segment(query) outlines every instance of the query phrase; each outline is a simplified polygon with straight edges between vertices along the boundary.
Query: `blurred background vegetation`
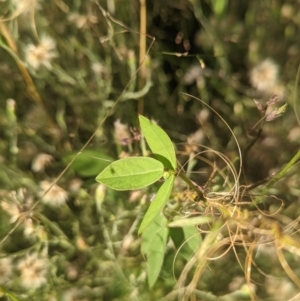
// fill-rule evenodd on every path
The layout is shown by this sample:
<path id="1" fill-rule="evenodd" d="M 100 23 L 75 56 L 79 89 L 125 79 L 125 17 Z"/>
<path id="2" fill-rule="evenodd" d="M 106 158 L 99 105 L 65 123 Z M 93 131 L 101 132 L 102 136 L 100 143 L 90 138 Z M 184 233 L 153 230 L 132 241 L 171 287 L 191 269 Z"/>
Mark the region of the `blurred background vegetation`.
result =
<path id="1" fill-rule="evenodd" d="M 134 139 L 138 132 L 137 114 L 141 113 L 157 122 L 169 135 L 176 146 L 181 164 L 187 163 L 190 153 L 199 151 L 201 144 L 223 153 L 233 162 L 237 162 L 238 152 L 232 134 L 217 115 L 194 96 L 210 106 L 224 118 L 236 136 L 244 156 L 242 184 L 253 184 L 267 179 L 293 158 L 299 149 L 300 140 L 297 72 L 300 60 L 300 1 L 171 0 L 161 1 L 149 0 L 84 0 L 1 0 L 0 5 L 0 193 L 1 197 L 0 220 L 0 283 L 3 294 L 0 300 L 141 300 L 177 299 L 171 294 L 192 250 L 175 254 L 185 237 L 179 230 L 171 235 L 174 241 L 168 243 L 160 277 L 152 289 L 148 288 L 146 270 L 147 263 L 140 249 L 141 239 L 136 233 L 155 188 L 133 193 L 123 193 L 107 190 L 95 182 L 95 176 L 111 161 L 126 156 L 139 154 L 139 144 Z M 257 300 L 288 300 L 299 293 L 299 282 L 280 267 L 274 246 L 257 252 L 254 257 L 259 263 L 252 276 Z M 213 297 L 224 295 L 224 300 L 249 300 L 249 295 L 229 295 L 248 286 L 244 273 L 232 251 L 219 260 L 212 261 L 197 286 L 198 291 L 213 293 L 204 297 L 199 295 L 197 300 L 217 300 Z M 299 169 L 296 165 L 267 192 L 285 201 L 278 220 L 298 231 L 300 192 Z M 274 94 L 278 101 L 268 112 L 287 104 L 286 112 L 279 118 L 272 118 L 253 127 L 263 117 L 259 106 L 264 106 Z M 209 181 L 213 168 L 200 160 L 194 169 L 193 179 L 201 186 Z M 300 277 L 299 262 L 300 241 L 286 257 L 296 277 Z M 24 271 L 25 264 L 33 266 L 35 262 L 42 273 L 28 276 Z M 271 213 L 277 210 L 271 197 L 260 209 Z M 178 182 L 178 191 L 174 192 L 174 200 L 188 198 Z M 235 252 L 243 263 L 248 257 L 240 246 Z M 78 152 L 82 152 L 70 166 L 67 165 Z M 208 155 L 210 161 L 219 160 Z"/>

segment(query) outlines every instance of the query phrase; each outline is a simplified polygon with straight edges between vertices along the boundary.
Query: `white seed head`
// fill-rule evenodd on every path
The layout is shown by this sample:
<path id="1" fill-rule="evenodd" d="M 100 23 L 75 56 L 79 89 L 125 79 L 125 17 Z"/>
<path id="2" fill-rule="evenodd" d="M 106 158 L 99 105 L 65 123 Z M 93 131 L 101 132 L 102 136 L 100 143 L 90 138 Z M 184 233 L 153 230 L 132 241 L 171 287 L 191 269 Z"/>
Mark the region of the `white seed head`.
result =
<path id="1" fill-rule="evenodd" d="M 56 43 L 55 42 L 51 37 L 45 35 L 41 37 L 40 44 L 36 46 L 32 44 L 27 45 L 25 48 L 25 59 L 28 65 L 32 67 L 32 68 L 36 70 L 40 68 L 42 65 L 49 69 L 51 69 L 51 61 L 56 57 L 57 57 L 56 47 Z"/>
<path id="2" fill-rule="evenodd" d="M 32 254 L 28 254 L 22 259 L 18 262 L 17 267 L 20 272 L 20 282 L 23 287 L 27 289 L 36 289 L 40 287 L 46 283 L 47 279 L 47 263 L 46 259 L 39 257 L 38 254 L 34 253 Z"/>
<path id="3" fill-rule="evenodd" d="M 33 159 L 31 168 L 33 172 L 39 173 L 37 172 L 42 172 L 46 169 L 44 168 L 49 165 L 53 159 L 53 158 L 51 155 L 43 153 L 39 154 Z"/>
<path id="4" fill-rule="evenodd" d="M 124 145 L 126 140 L 130 138 L 131 138 L 131 136 L 129 132 L 128 125 L 126 124 L 121 123 L 120 119 L 119 119 L 114 122 L 114 130 L 115 128 L 114 134 L 115 142 L 120 145 Z"/>
<path id="5" fill-rule="evenodd" d="M 272 88 L 277 84 L 279 69 L 278 65 L 270 59 L 266 59 L 252 69 L 250 73 L 250 81 L 253 87 L 257 89 L 260 92 L 268 93 L 272 93 Z"/>
<path id="6" fill-rule="evenodd" d="M 15 11 L 14 15 L 18 15 L 29 12 L 33 10 L 38 10 L 41 8 L 40 1 L 41 0 L 13 0 L 11 1 L 15 9 Z"/>
<path id="7" fill-rule="evenodd" d="M 62 205 L 66 202 L 68 198 L 68 194 L 67 193 L 64 189 L 59 186 L 55 184 L 52 187 L 52 183 L 48 181 L 42 181 L 40 184 L 41 192 L 40 190 L 40 195 L 42 198 L 42 202 L 45 204 L 50 205 L 56 207 L 58 207 Z"/>
<path id="8" fill-rule="evenodd" d="M 33 204 L 33 200 L 32 196 L 28 193 L 27 193 L 26 189 L 21 188 L 16 191 L 11 191 L 6 201 L 2 201 L 1 204 L 2 209 L 6 212 L 11 216 L 10 223 L 14 223 L 15 222 L 26 213 L 30 210 Z"/>

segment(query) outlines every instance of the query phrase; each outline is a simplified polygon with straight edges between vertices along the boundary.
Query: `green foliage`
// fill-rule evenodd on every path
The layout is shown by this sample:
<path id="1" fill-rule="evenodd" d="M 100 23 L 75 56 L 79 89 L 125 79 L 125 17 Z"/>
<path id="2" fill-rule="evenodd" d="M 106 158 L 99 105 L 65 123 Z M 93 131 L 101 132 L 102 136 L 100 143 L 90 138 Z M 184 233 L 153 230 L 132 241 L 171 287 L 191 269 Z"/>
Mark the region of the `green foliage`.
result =
<path id="1" fill-rule="evenodd" d="M 165 181 L 159 189 L 148 210 L 139 229 L 139 235 L 143 232 L 147 226 L 151 224 L 159 214 L 168 200 L 172 190 L 175 176 L 174 175 L 176 164 L 175 150 L 171 141 L 167 134 L 159 127 L 150 122 L 147 118 L 140 116 L 139 117 L 142 132 L 152 151 L 158 160 L 151 158 L 130 157 L 118 160 L 112 163 L 103 170 L 96 178 L 97 181 L 115 190 L 132 190 L 141 189 L 152 184 L 163 177 Z M 166 172 L 165 169 L 170 168 L 174 169 Z"/>
<path id="2" fill-rule="evenodd" d="M 203 224 L 207 224 L 213 220 L 209 217 L 205 216 L 197 216 L 199 217 L 183 218 L 177 218 L 173 221 L 168 224 L 168 227 L 182 227 L 184 235 L 185 240 L 190 249 L 194 252 L 198 249 L 202 240 L 201 236 L 196 226 Z"/>
<path id="3" fill-rule="evenodd" d="M 184 236 L 185 240 L 187 243 L 190 249 L 194 252 L 199 248 L 200 244 L 202 241 L 201 236 L 199 233 L 199 232 L 195 226 L 188 226 L 183 228 Z"/>
<path id="4" fill-rule="evenodd" d="M 188 219 L 184 218 L 178 218 L 173 221 L 174 222 L 169 223 L 169 227 L 184 227 L 182 228 L 198 225 L 205 224 L 212 221 L 211 217 L 205 216 L 200 216 L 196 217 L 193 217 Z"/>
<path id="5" fill-rule="evenodd" d="M 122 191 L 123 190 L 132 190 L 141 189 L 152 184 L 158 180 L 163 176 L 164 172 L 164 168 L 163 164 L 159 161 L 151 158 L 131 157 L 118 160 L 112 163 L 103 170 L 96 178 L 97 181 L 113 189 Z"/>
<path id="6" fill-rule="evenodd" d="M 3 299 L 28 301 L 51 300 L 188 300 L 294 300 L 299 295 L 300 283 L 297 261 L 300 253 L 299 208 L 299 103 L 297 93 L 299 74 L 299 3 L 295 1 L 279 1 L 179 0 L 175 7 L 172 1 L 149 0 L 144 8 L 142 1 L 123 1 L 121 7 L 117 0 L 73 1 L 48 1 L 0 0 L 0 67 L 2 78 L 0 85 L 0 164 L 0 289 Z M 159 126 L 142 116 L 138 116 L 142 135 L 134 128 L 137 111 L 155 118 L 169 130 L 170 138 Z M 100 184 L 93 180 L 99 174 Z M 136 190 L 123 193 L 114 190 Z M 227 126 L 220 119 L 225 116 Z M 147 265 L 147 279 L 144 269 Z"/>
<path id="7" fill-rule="evenodd" d="M 76 155 L 77 157 L 73 163 L 72 163 L 71 167 L 75 172 L 84 177 L 92 177 L 97 175 L 101 171 L 109 165 L 113 160 L 113 158 L 106 154 L 97 150 L 85 150 L 77 156 L 77 153 L 78 152 L 72 152 L 63 156 L 63 161 L 67 164 L 71 162 Z"/>
<path id="8" fill-rule="evenodd" d="M 147 254 L 148 262 L 148 278 L 149 286 L 152 287 L 157 279 L 163 262 L 165 245 L 167 241 L 168 231 L 165 227 L 167 220 L 160 215 L 170 196 L 174 185 L 176 162 L 175 150 L 171 141 L 167 134 L 159 127 L 143 116 L 139 116 L 142 132 L 150 148 L 158 160 L 152 158 L 142 157 L 131 157 L 118 160 L 112 163 L 103 170 L 96 178 L 97 181 L 115 190 L 130 190 L 141 189 L 152 184 L 163 177 L 165 180 L 157 192 L 148 209 L 138 230 L 138 234 L 143 233 L 143 244 L 142 251 Z M 166 168 L 172 168 L 172 170 L 165 172 Z"/>
<path id="9" fill-rule="evenodd" d="M 121 159 L 112 163 L 101 172 L 96 178 L 97 181 L 115 190 L 130 190 L 141 189 L 154 183 L 162 177 L 164 177 L 165 181 L 159 189 L 148 210 L 142 222 L 138 232 L 140 234 L 153 222 L 162 210 L 167 202 L 172 191 L 175 176 L 174 175 L 176 167 L 176 159 L 174 147 L 168 135 L 159 127 L 143 116 L 139 116 L 140 123 L 142 132 L 150 148 L 158 160 L 150 158 L 144 158 L 134 157 Z M 164 173 L 164 169 L 172 168 L 173 169 Z"/>
<path id="10" fill-rule="evenodd" d="M 147 268 L 148 282 L 150 289 L 154 285 L 159 275 L 163 262 L 165 254 L 166 245 L 168 240 L 169 229 L 167 227 L 167 220 L 164 216 L 160 214 L 155 218 L 154 222 L 150 224 L 148 228 L 143 232 L 142 237 L 142 242 L 141 251 L 146 255 L 147 261 Z"/>
<path id="11" fill-rule="evenodd" d="M 228 6 L 228 0 L 212 0 L 211 2 L 213 10 L 216 16 L 220 17 L 221 16 L 224 14 Z"/>
<path id="12" fill-rule="evenodd" d="M 174 175 L 170 175 L 157 192 L 147 212 L 146 213 L 138 231 L 140 235 L 146 228 L 148 226 L 152 223 L 162 210 L 169 199 L 173 186 L 175 177 Z"/>
<path id="13" fill-rule="evenodd" d="M 154 124 L 148 119 L 140 115 L 139 118 L 141 129 L 150 148 L 152 152 L 158 159 L 164 163 L 165 167 L 175 170 L 177 166 L 175 152 L 174 147 L 172 142 L 166 133 L 158 126 Z"/>

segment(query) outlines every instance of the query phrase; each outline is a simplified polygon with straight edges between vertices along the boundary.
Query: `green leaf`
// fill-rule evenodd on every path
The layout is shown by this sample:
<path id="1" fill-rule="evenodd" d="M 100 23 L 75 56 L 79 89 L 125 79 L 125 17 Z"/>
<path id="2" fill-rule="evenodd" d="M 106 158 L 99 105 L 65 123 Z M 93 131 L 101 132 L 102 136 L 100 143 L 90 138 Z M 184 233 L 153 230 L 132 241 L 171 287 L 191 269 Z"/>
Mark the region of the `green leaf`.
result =
<path id="1" fill-rule="evenodd" d="M 168 227 L 187 227 L 192 226 L 209 223 L 210 221 L 211 223 L 212 219 L 211 217 L 203 216 L 197 216 L 199 217 L 185 218 L 178 218 L 168 224 Z"/>
<path id="2" fill-rule="evenodd" d="M 228 6 L 228 0 L 212 0 L 212 4 L 214 12 L 217 16 L 219 16 L 223 15 Z"/>
<path id="3" fill-rule="evenodd" d="M 199 247 L 200 244 L 202 240 L 198 230 L 197 231 L 196 225 L 205 224 L 212 221 L 212 217 L 202 216 L 198 216 L 200 217 L 184 218 L 178 218 L 172 222 L 168 224 L 168 227 L 182 227 L 182 229 L 184 233 L 184 237 L 187 243 L 187 244 L 192 251 L 196 251 Z"/>
<path id="4" fill-rule="evenodd" d="M 202 240 L 201 235 L 195 226 L 189 226 L 183 228 L 184 236 L 188 245 L 189 246 L 191 250 L 195 252 L 198 249 L 200 244 Z"/>
<path id="5" fill-rule="evenodd" d="M 177 166 L 175 151 L 173 144 L 170 139 L 168 135 L 158 126 L 154 124 L 148 119 L 139 114 L 139 120 L 142 132 L 151 150 L 156 157 L 158 159 L 164 163 L 165 167 L 175 170 Z"/>
<path id="6" fill-rule="evenodd" d="M 282 115 L 285 111 L 287 107 L 287 103 L 285 104 L 280 107 L 273 110 L 273 111 L 266 115 L 266 119 L 267 123 L 269 121 L 275 120 L 273 119 L 277 118 Z"/>
<path id="7" fill-rule="evenodd" d="M 142 239 L 142 244 L 141 248 L 143 253 L 147 256 L 147 268 L 148 282 L 150 289 L 154 285 L 160 273 L 164 258 L 165 252 L 169 231 L 167 227 L 166 228 L 167 223 L 167 219 L 163 215 L 159 215 L 151 225 L 143 232 Z"/>
<path id="8" fill-rule="evenodd" d="M 171 174 L 162 185 L 158 191 L 156 195 L 148 209 L 140 226 L 137 234 L 141 234 L 156 218 L 160 213 L 165 205 L 169 199 L 173 186 L 175 177 L 174 174 Z"/>
<path id="9" fill-rule="evenodd" d="M 63 158 L 64 163 L 67 164 L 71 162 L 73 158 L 77 155 L 76 160 L 72 163 L 71 168 L 80 175 L 86 177 L 94 177 L 111 163 L 115 159 L 107 155 L 96 150 L 84 150 L 82 153 L 78 154 L 78 152 L 73 152 L 66 155 Z"/>
<path id="10" fill-rule="evenodd" d="M 164 173 L 164 168 L 163 164 L 159 161 L 152 158 L 140 157 L 131 157 L 118 160 L 112 163 L 108 166 L 96 177 L 96 181 L 101 183 L 115 190 L 134 190 L 143 188 L 152 184 L 162 177 Z"/>

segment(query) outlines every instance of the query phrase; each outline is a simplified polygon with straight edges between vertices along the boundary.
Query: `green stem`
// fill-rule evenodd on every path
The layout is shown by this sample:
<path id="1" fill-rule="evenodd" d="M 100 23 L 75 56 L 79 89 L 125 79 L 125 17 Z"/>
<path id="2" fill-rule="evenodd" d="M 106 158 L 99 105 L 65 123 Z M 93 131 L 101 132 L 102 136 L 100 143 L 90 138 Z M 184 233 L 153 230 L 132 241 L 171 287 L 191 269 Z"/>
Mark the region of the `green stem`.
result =
<path id="1" fill-rule="evenodd" d="M 15 301 L 19 301 L 19 299 L 13 295 L 13 294 L 9 292 L 1 286 L 0 288 L 0 292 L 1 292 L 9 298 L 10 300 Z"/>
<path id="2" fill-rule="evenodd" d="M 262 188 L 261 196 L 257 198 L 256 199 L 254 203 L 257 204 L 261 202 L 263 202 L 262 197 L 263 196 L 267 194 L 269 189 L 288 172 L 289 169 L 299 160 L 300 160 L 300 149 L 293 158 L 278 172 L 275 176 L 271 178 L 263 189 Z M 253 207 L 254 204 L 253 203 L 250 207 L 254 208 Z M 256 187 L 255 185 L 253 188 Z"/>
<path id="3" fill-rule="evenodd" d="M 35 213 L 36 218 L 42 222 L 45 226 L 52 230 L 56 237 L 64 237 L 62 238 L 67 239 L 67 237 L 64 232 L 60 229 L 60 227 L 43 215 L 39 213 Z"/>
<path id="4" fill-rule="evenodd" d="M 186 176 L 183 172 L 179 172 L 177 175 L 185 182 L 186 182 L 188 186 L 192 189 L 197 192 L 197 194 L 201 197 L 203 197 L 203 192 L 204 192 L 202 188 L 200 186 L 196 185 L 188 178 Z"/>
<path id="5" fill-rule="evenodd" d="M 300 160 L 300 149 L 293 158 L 277 173 L 267 184 L 265 188 L 265 190 L 266 190 L 273 186 L 275 182 L 276 182 L 282 178 L 295 163 L 299 160 Z"/>

